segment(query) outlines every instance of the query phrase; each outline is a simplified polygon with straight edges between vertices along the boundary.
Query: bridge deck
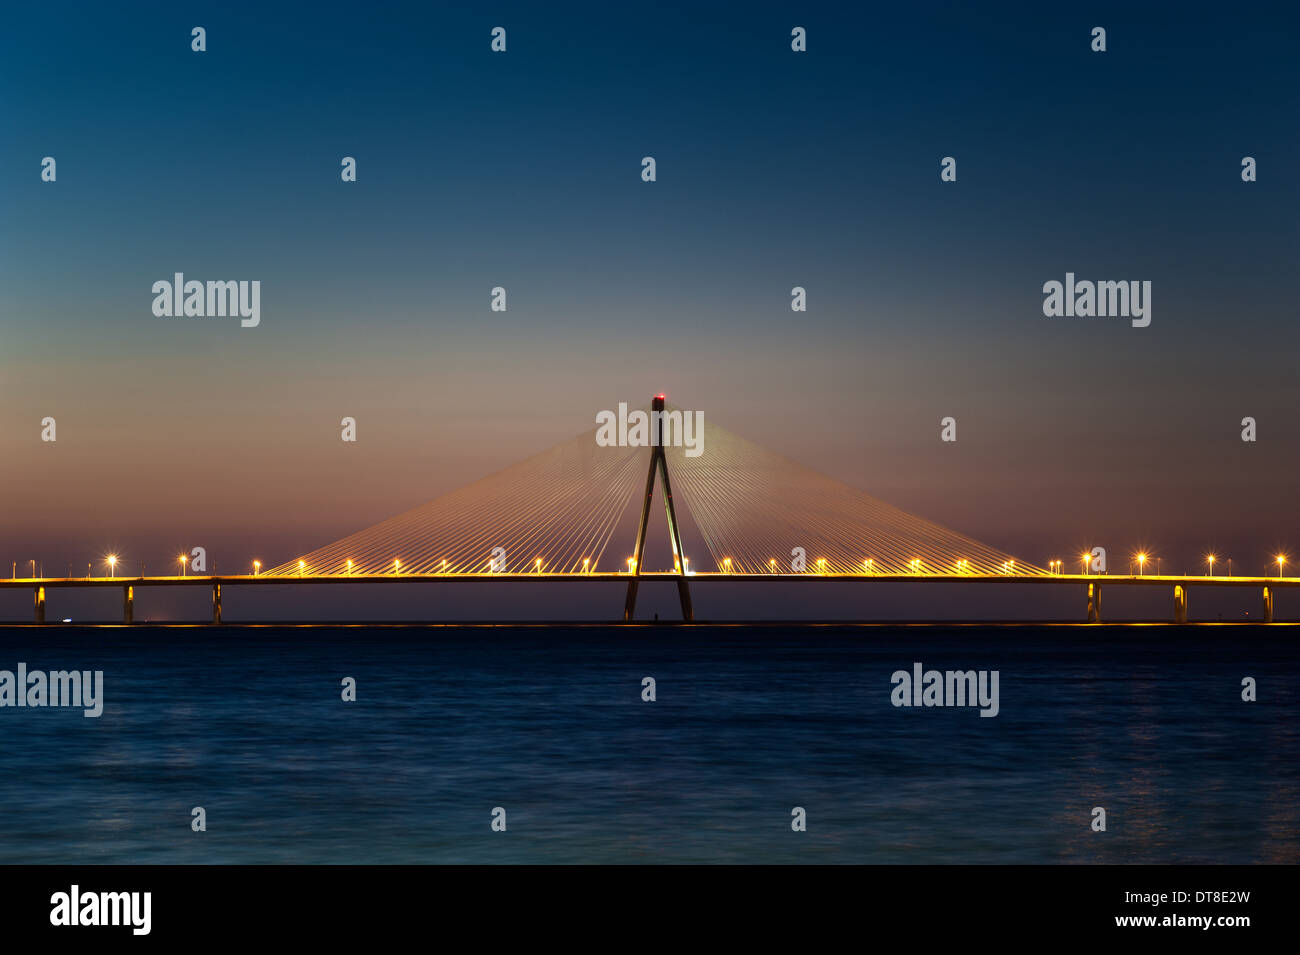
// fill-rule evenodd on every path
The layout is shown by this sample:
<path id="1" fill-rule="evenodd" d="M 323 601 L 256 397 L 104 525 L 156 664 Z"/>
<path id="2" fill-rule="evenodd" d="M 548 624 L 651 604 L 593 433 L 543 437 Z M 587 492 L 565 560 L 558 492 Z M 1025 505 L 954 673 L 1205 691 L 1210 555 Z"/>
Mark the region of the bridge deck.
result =
<path id="1" fill-rule="evenodd" d="M 0 588 L 157 586 L 236 585 L 271 586 L 318 584 L 516 582 L 547 583 L 655 581 L 674 582 L 683 578 L 671 572 L 647 572 L 637 575 L 621 572 L 561 573 L 486 574 L 482 573 L 314 574 L 277 576 L 261 575 L 222 575 L 0 578 Z M 1051 585 L 1103 583 L 1107 585 L 1154 586 L 1300 587 L 1300 576 L 1285 577 L 1267 576 L 1024 574 L 928 574 L 746 573 L 692 572 L 685 578 L 692 583 L 708 581 L 785 583 L 835 580 L 886 583 L 982 583 Z"/>

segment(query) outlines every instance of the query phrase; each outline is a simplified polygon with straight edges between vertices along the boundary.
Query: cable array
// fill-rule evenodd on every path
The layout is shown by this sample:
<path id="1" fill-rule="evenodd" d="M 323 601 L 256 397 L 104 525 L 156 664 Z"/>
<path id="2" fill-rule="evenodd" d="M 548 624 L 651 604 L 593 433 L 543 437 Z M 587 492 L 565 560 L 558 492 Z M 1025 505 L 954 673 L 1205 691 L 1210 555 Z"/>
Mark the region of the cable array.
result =
<path id="1" fill-rule="evenodd" d="M 630 553 L 650 454 L 647 447 L 599 447 L 594 429 L 506 469 L 265 572 L 269 576 L 340 574 L 576 574 L 627 570 L 622 555 Z M 964 574 L 1044 574 L 1048 572 L 935 523 L 910 514 L 757 445 L 714 424 L 704 424 L 702 454 L 691 458 L 680 445 L 665 448 L 691 573 Z M 620 526 L 627 537 L 607 558 L 606 553 Z M 661 507 L 654 507 L 651 519 L 663 520 Z M 702 544 L 709 556 L 692 554 Z"/>
<path id="2" fill-rule="evenodd" d="M 1048 574 L 1047 570 L 1025 563 L 969 537 L 880 501 L 868 494 L 765 449 L 712 423 L 704 424 L 704 454 L 691 458 L 680 448 L 666 448 L 675 497 L 689 510 L 714 566 L 706 568 L 692 560 L 691 569 L 753 574 L 798 572 L 794 550 L 802 547 L 808 573 L 859 574 Z"/>
<path id="3" fill-rule="evenodd" d="M 301 574 L 576 573 L 615 569 L 600 565 L 614 531 L 644 475 L 644 449 L 625 447 L 598 447 L 590 431 L 499 472 L 265 572 L 272 577 Z"/>

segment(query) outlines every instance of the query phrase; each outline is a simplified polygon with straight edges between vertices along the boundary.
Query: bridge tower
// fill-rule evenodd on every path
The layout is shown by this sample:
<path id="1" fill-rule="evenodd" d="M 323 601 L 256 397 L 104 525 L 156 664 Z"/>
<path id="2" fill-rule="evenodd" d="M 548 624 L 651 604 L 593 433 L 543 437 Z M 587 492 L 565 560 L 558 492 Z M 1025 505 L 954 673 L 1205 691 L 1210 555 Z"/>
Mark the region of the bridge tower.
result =
<path id="1" fill-rule="evenodd" d="M 651 422 L 652 450 L 633 557 L 632 578 L 629 582 L 624 611 L 624 621 L 633 619 L 644 554 L 644 550 L 657 469 L 663 485 L 663 494 L 677 581 L 677 587 L 683 620 L 693 620 L 693 609 L 686 577 L 686 566 L 679 528 L 676 519 L 671 488 L 662 441 L 662 424 L 665 405 L 665 394 L 653 396 L 651 410 Z"/>

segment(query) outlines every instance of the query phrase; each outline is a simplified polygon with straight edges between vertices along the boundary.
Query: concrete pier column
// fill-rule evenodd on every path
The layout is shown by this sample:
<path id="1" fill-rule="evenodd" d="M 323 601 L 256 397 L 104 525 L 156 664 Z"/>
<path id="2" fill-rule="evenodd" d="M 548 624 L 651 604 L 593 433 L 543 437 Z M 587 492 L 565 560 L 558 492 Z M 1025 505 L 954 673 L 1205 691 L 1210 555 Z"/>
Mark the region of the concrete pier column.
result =
<path id="1" fill-rule="evenodd" d="M 1090 582 L 1087 586 L 1087 623 L 1101 623 L 1101 586 L 1100 582 Z"/>
<path id="2" fill-rule="evenodd" d="M 682 615 L 684 621 L 693 621 L 693 606 L 685 576 L 678 578 L 677 585 Z"/>
<path id="3" fill-rule="evenodd" d="M 123 587 L 123 620 L 124 624 L 133 624 L 134 588 L 130 584 Z"/>
<path id="4" fill-rule="evenodd" d="M 44 586 L 39 586 L 35 589 L 34 618 L 35 623 L 40 624 L 45 623 L 46 596 Z"/>
<path id="5" fill-rule="evenodd" d="M 221 613 L 221 588 L 220 584 L 213 584 L 212 591 L 212 624 L 219 624 L 222 622 Z"/>
<path id="6" fill-rule="evenodd" d="M 1174 592 L 1174 622 L 1178 624 L 1186 624 L 1188 620 L 1188 596 L 1186 587 L 1183 585 L 1175 585 Z"/>
<path id="7" fill-rule="evenodd" d="M 637 596 L 638 584 L 638 580 L 634 577 L 629 580 L 628 588 L 625 600 L 624 617 L 624 621 L 631 621 L 634 615 Z"/>
<path id="8" fill-rule="evenodd" d="M 1273 589 L 1266 585 L 1263 589 L 1263 623 L 1274 623 L 1274 598 Z"/>

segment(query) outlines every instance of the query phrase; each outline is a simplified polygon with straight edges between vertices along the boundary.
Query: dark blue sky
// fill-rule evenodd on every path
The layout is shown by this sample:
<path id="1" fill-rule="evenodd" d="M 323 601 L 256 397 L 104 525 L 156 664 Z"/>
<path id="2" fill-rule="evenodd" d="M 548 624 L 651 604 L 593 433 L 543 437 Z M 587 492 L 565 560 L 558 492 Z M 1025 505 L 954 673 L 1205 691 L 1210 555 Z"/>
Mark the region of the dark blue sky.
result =
<path id="1" fill-rule="evenodd" d="M 5 563 L 39 553 L 55 564 L 113 547 L 151 557 L 194 539 L 283 559 L 414 505 L 592 426 L 593 412 L 666 389 L 675 402 L 885 499 L 1041 563 L 1088 540 L 1156 548 L 1190 564 L 1206 545 L 1258 557 L 1296 537 L 1300 425 L 1296 420 L 1297 96 L 1296 17 L 1287 7 L 1105 4 L 929 5 L 919 10 L 799 4 L 660 7 L 497 5 L 482 11 L 409 5 L 64 5 L 13 9 L 0 42 L 0 215 L 0 490 L 32 506 L 2 519 Z M 196 279 L 260 279 L 263 324 L 155 318 L 149 286 L 179 270 Z M 1041 285 L 1070 271 L 1083 278 L 1151 280 L 1154 321 L 1144 330 L 1115 319 L 1045 319 Z M 356 415 L 364 439 L 340 448 L 338 418 Z M 38 442 L 42 416 L 59 419 L 57 448 Z M 942 415 L 959 418 L 957 445 L 937 441 Z M 1243 415 L 1261 422 L 1256 445 L 1238 440 Z M 939 183 L 940 157 L 957 157 L 958 182 Z M 507 287 L 509 312 L 489 312 L 489 289 Z M 339 159 L 357 157 L 359 182 L 340 183 Z M 809 312 L 790 312 L 791 286 L 808 288 Z M 808 28 L 808 53 L 789 51 L 794 25 Z M 489 30 L 507 28 L 509 52 L 491 53 Z M 57 158 L 58 183 L 39 182 L 39 161 Z M 1259 182 L 1240 182 L 1240 159 L 1258 159 Z M 189 29 L 205 26 L 209 51 L 191 53 Z M 658 182 L 639 181 L 643 155 L 657 158 Z M 1107 28 L 1108 52 L 1089 50 L 1091 27 Z"/>

